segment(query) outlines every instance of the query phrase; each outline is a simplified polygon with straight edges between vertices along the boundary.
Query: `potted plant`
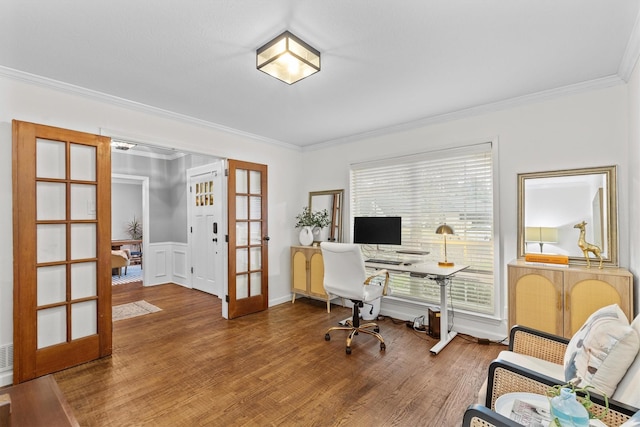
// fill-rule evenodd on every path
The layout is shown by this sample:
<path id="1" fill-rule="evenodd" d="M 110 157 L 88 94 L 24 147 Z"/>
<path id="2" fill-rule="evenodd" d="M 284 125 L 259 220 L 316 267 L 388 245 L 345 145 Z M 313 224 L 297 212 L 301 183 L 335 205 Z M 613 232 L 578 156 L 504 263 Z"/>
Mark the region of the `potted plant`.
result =
<path id="1" fill-rule="evenodd" d="M 140 221 L 136 219 L 135 215 L 132 220 L 127 224 L 127 232 L 132 240 L 141 240 L 142 238 L 142 225 Z"/>
<path id="2" fill-rule="evenodd" d="M 307 246 L 312 244 L 315 239 L 313 235 L 318 236 L 321 229 L 327 227 L 331 222 L 327 208 L 320 211 L 311 211 L 309 207 L 304 207 L 302 212 L 296 216 L 296 221 L 295 228 L 301 228 L 299 239 L 301 244 Z"/>

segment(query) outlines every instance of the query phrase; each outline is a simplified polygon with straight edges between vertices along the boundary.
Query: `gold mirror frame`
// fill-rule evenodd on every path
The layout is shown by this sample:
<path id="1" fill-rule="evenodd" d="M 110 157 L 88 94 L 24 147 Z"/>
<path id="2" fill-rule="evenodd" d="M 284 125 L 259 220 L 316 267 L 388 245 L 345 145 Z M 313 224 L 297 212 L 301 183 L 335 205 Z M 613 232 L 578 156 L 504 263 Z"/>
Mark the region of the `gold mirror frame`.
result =
<path id="1" fill-rule="evenodd" d="M 331 223 L 328 228 L 329 230 L 327 241 L 342 242 L 343 240 L 343 213 L 343 198 L 344 192 L 343 188 L 338 190 L 333 190 L 309 192 L 309 208 L 310 212 L 326 209 L 329 213 L 331 219 Z"/>
<path id="2" fill-rule="evenodd" d="M 593 213 L 592 217 L 596 216 L 597 207 L 592 207 L 592 212 L 586 213 L 583 217 L 579 217 L 561 224 L 537 224 L 529 223 L 525 217 L 525 212 L 531 212 L 525 204 L 527 187 L 531 190 L 532 186 L 554 182 L 553 191 L 560 191 L 560 187 L 568 187 L 580 185 L 594 176 L 601 175 L 606 184 L 593 196 L 593 200 L 579 200 L 585 203 L 593 203 L 597 200 L 601 201 L 601 205 L 597 206 L 600 210 L 601 217 L 606 219 L 602 222 L 603 227 L 602 232 L 603 265 L 611 267 L 618 267 L 618 235 L 617 202 L 617 170 L 615 166 L 600 167 L 518 174 L 518 216 L 517 233 L 518 257 L 522 259 L 527 251 L 527 245 L 532 245 L 525 240 L 525 228 L 530 227 L 558 227 L 560 234 L 565 236 L 569 233 L 576 232 L 573 247 L 569 246 L 569 264 L 586 265 L 585 255 L 578 255 L 574 252 L 581 252 L 577 243 L 579 235 L 579 230 L 573 230 L 574 225 L 584 220 L 585 216 Z M 551 212 L 564 209 L 558 202 L 549 208 L 542 208 L 539 212 Z M 570 197 L 556 197 L 555 200 L 569 200 Z M 552 213 L 546 217 L 554 219 Z M 587 224 L 587 227 L 594 227 L 594 224 Z M 567 196 L 571 190 L 567 188 Z M 590 254 L 592 260 L 597 259 Z M 572 202 L 571 207 L 576 204 Z"/>

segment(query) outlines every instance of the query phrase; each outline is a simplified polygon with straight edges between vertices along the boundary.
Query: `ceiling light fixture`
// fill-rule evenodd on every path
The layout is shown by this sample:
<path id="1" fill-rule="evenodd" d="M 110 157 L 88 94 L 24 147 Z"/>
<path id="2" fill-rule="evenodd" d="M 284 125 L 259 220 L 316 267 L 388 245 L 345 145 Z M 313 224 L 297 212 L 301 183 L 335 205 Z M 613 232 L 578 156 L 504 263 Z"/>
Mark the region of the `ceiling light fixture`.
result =
<path id="1" fill-rule="evenodd" d="M 112 147 L 116 149 L 125 151 L 130 149 L 136 146 L 136 144 L 134 144 L 118 140 L 113 140 L 112 138 L 111 145 Z"/>
<path id="2" fill-rule="evenodd" d="M 288 31 L 286 31 L 277 37 L 256 50 L 257 58 L 257 69 L 266 73 L 290 85 L 315 73 L 320 71 L 320 52 L 315 49 Z"/>

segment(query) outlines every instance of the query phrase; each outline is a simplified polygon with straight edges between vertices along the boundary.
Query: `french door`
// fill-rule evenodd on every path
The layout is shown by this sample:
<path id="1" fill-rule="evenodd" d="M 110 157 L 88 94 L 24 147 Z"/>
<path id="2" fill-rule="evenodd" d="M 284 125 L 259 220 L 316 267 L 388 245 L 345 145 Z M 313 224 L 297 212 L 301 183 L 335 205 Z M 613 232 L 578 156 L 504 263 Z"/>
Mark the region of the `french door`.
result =
<path id="1" fill-rule="evenodd" d="M 268 244 L 267 197 L 267 165 L 232 160 L 228 161 L 229 170 L 227 195 L 228 199 L 228 228 L 229 232 L 228 261 L 228 315 L 230 319 L 268 309 Z"/>
<path id="2" fill-rule="evenodd" d="M 13 120 L 13 236 L 14 258 L 14 375 L 13 380 L 15 384 L 111 354 L 112 344 L 110 258 L 111 220 L 111 193 L 110 138 Z"/>

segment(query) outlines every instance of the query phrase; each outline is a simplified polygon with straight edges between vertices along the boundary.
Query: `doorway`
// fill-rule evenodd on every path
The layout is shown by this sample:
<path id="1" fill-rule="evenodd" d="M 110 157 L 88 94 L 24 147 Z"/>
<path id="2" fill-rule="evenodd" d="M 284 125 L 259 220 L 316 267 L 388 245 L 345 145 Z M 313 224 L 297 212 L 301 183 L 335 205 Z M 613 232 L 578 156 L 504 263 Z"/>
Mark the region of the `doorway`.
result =
<path id="1" fill-rule="evenodd" d="M 143 285 L 149 281 L 146 277 L 148 269 L 143 268 L 142 256 L 145 249 L 149 247 L 149 177 L 145 176 L 112 173 L 112 232 L 111 237 L 112 241 L 126 240 L 134 237 L 127 234 L 128 225 L 135 219 L 142 224 L 142 242 L 139 248 L 128 248 L 137 249 L 141 252 L 141 263 L 134 265 L 129 265 L 124 276 L 112 276 L 112 283 L 123 284 L 141 280 Z"/>

